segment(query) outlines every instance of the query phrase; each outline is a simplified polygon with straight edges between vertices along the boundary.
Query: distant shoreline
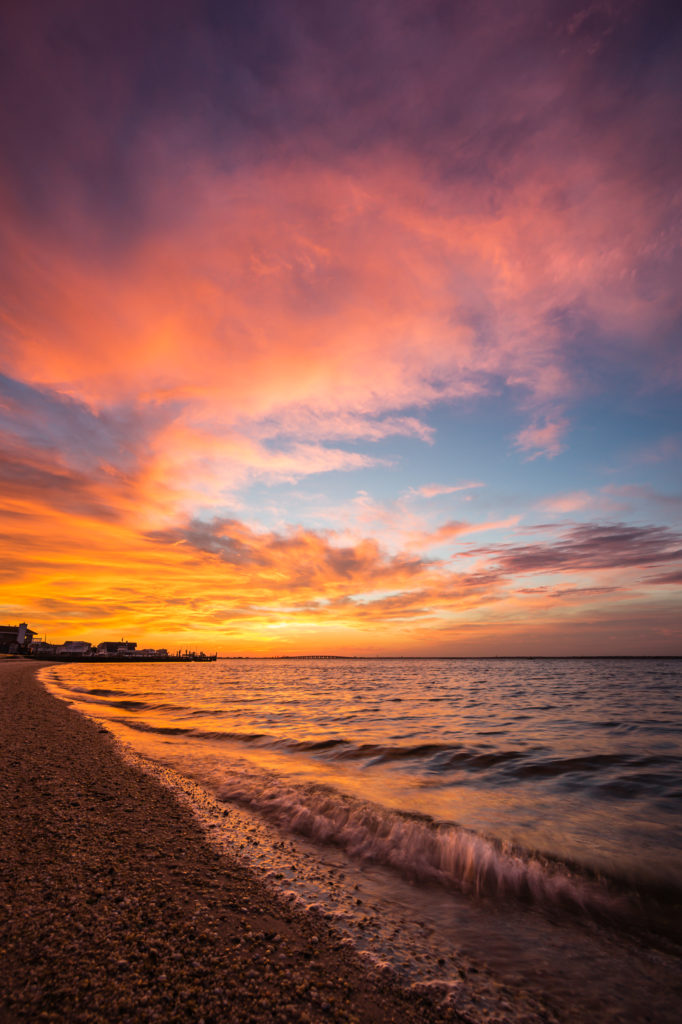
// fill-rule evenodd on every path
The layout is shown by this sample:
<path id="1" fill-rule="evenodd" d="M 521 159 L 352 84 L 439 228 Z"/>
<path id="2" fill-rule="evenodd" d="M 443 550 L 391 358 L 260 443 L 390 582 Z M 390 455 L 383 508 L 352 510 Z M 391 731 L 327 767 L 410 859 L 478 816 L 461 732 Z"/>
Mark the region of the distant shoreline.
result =
<path id="1" fill-rule="evenodd" d="M 292 655 L 240 655 L 180 656 L 174 655 L 165 657 L 107 656 L 82 657 L 69 655 L 48 655 L 44 657 L 33 655 L 13 655 L 31 662 L 74 663 L 92 665 L 110 663 L 124 664 L 167 663 L 200 663 L 220 661 L 268 660 L 281 661 L 287 660 L 326 661 L 561 661 L 582 660 L 586 661 L 607 660 L 682 660 L 682 654 L 628 655 L 341 655 L 319 654 L 296 654 Z"/>
<path id="2" fill-rule="evenodd" d="M 346 655 L 298 654 L 295 655 L 218 655 L 217 660 L 338 660 L 365 661 L 389 660 L 402 661 L 496 661 L 507 660 L 511 661 L 530 660 L 682 660 L 682 654 L 630 655 Z"/>

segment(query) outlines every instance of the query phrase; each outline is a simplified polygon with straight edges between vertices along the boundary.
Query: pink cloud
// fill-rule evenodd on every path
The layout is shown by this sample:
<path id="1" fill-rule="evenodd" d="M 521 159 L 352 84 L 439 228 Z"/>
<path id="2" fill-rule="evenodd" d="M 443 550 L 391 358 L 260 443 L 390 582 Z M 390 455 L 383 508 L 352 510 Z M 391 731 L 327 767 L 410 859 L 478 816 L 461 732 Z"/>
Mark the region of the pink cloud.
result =
<path id="1" fill-rule="evenodd" d="M 446 543 L 464 535 L 510 528 L 518 524 L 520 516 L 514 515 L 501 520 L 489 521 L 478 523 L 452 521 L 445 523 L 433 530 L 413 533 L 406 538 L 406 546 L 418 550 L 426 550 Z"/>
<path id="2" fill-rule="evenodd" d="M 323 437 L 327 439 L 377 441 L 393 436 L 415 437 L 427 443 L 433 443 L 435 433 L 434 429 L 416 417 L 391 415 L 371 417 L 351 412 L 317 413 L 306 407 L 297 407 L 278 414 L 277 418 L 257 424 L 250 428 L 252 433 L 260 438 L 275 437 L 283 433 L 303 437 Z"/>
<path id="3" fill-rule="evenodd" d="M 546 511 L 550 513 L 567 514 L 580 510 L 593 503 L 595 499 L 592 495 L 585 491 L 580 491 L 557 496 L 557 497 L 545 500 L 541 503 L 541 507 Z"/>
<path id="4" fill-rule="evenodd" d="M 542 455 L 552 459 L 563 450 L 562 438 L 568 426 L 568 420 L 562 419 L 553 421 L 546 420 L 543 424 L 535 423 L 519 431 L 515 439 L 516 446 L 522 451 L 531 452 L 528 458 L 532 460 Z"/>
<path id="5" fill-rule="evenodd" d="M 478 482 L 468 482 L 463 484 L 453 485 L 441 485 L 437 484 L 429 485 L 424 485 L 420 487 L 411 489 L 410 493 L 416 495 L 427 498 L 435 497 L 454 493 L 475 488 L 483 487 L 485 484 Z"/>
<path id="6" fill-rule="evenodd" d="M 531 405 L 566 396 L 579 386 L 563 311 L 577 309 L 599 332 L 617 334 L 635 349 L 672 322 L 675 302 L 662 279 L 655 295 L 646 295 L 631 287 L 631 263 L 653 230 L 654 212 L 622 182 L 584 184 L 599 168 L 577 154 L 564 164 L 520 169 L 499 208 L 490 212 L 472 185 L 451 191 L 440 181 L 425 179 L 421 167 L 400 153 L 366 155 L 335 169 L 304 161 L 286 167 L 264 164 L 226 174 L 202 164 L 173 179 L 166 153 L 150 158 L 150 201 L 155 209 L 149 225 L 122 258 L 60 248 L 54 240 L 22 233 L 7 218 L 4 241 L 14 257 L 6 291 L 7 358 L 11 369 L 99 405 L 125 396 L 174 397 L 201 408 L 219 429 L 240 420 L 297 418 L 303 427 L 329 417 L 331 431 L 353 430 L 352 416 L 371 433 L 398 429 L 427 437 L 428 429 L 390 411 L 486 391 L 498 376 L 523 393 Z M 517 436 L 521 450 L 557 454 L 563 421 L 535 421 Z M 556 200 L 563 189 L 584 195 L 584 218 Z M 618 210 L 629 209 L 629 233 L 622 235 Z"/>
<path id="7" fill-rule="evenodd" d="M 144 493 L 153 502 L 155 493 L 160 489 L 169 497 L 175 495 L 168 506 L 169 515 L 179 508 L 188 514 L 198 504 L 205 506 L 221 505 L 228 499 L 232 502 L 239 491 L 255 481 L 264 480 L 269 484 L 294 483 L 311 474 L 362 469 L 388 464 L 387 460 L 360 453 L 309 442 L 294 442 L 273 447 L 245 434 L 236 432 L 209 432 L 178 422 L 157 433 L 152 442 L 144 476 Z M 182 466 L 182 473 L 178 474 L 177 466 Z"/>

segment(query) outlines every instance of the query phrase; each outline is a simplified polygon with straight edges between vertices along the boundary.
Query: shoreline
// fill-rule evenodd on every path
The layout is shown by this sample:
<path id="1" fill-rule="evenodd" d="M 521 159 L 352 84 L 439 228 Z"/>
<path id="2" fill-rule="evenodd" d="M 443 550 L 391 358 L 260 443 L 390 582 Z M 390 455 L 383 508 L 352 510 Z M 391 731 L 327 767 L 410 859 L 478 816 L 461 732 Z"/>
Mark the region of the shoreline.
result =
<path id="1" fill-rule="evenodd" d="M 0 1021 L 25 1021 L 236 1022 L 399 1022 L 403 1024 L 470 1020 L 428 993 L 404 990 L 393 978 L 368 968 L 325 922 L 278 900 L 237 858 L 210 848 L 192 815 L 165 786 L 120 758 L 111 735 L 46 692 L 35 677 L 42 663 L 0 658 L 0 773 L 4 795 L 0 805 Z"/>

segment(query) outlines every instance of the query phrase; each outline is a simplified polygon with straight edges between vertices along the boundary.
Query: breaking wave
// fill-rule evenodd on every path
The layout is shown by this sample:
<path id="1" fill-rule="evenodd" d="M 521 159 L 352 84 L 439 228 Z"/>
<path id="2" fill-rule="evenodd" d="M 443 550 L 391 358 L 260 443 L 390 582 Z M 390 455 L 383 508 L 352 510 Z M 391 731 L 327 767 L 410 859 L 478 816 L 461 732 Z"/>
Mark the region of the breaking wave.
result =
<path id="1" fill-rule="evenodd" d="M 292 785 L 281 779 L 236 775 L 216 786 L 218 798 L 250 807 L 276 823 L 280 828 L 299 834 L 317 843 L 338 845 L 352 858 L 389 867 L 414 882 L 434 883 L 470 896 L 496 901 L 511 901 L 553 912 L 565 912 L 585 918 L 626 927 L 671 930 L 667 920 L 671 902 L 680 905 L 682 894 L 668 889 L 664 895 L 665 914 L 659 904 L 661 893 L 647 893 L 632 887 L 626 881 L 600 876 L 578 865 L 573 865 L 481 835 L 454 824 L 438 822 L 428 816 L 392 810 L 318 784 Z"/>
<path id="2" fill-rule="evenodd" d="M 603 919 L 679 934 L 682 929 L 682 878 L 678 861 L 682 791 L 679 751 L 679 663 L 666 661 L 601 663 L 588 661 L 535 664 L 525 662 L 366 664 L 315 667 L 286 662 L 209 666 L 189 673 L 174 666 L 98 667 L 96 674 L 80 666 L 46 670 L 49 682 L 86 712 L 108 722 L 138 747 L 200 778 L 223 800 L 238 801 L 314 842 L 335 844 L 357 860 L 379 863 L 414 881 L 443 886 L 496 904 L 507 901 L 594 920 Z M 487 822 L 501 840 L 476 832 L 478 822 Z M 415 806 L 431 812 L 434 817 L 408 813 Z M 460 817 L 470 828 L 448 822 L 449 815 Z M 515 846 L 515 838 L 525 836 L 528 847 Z"/>

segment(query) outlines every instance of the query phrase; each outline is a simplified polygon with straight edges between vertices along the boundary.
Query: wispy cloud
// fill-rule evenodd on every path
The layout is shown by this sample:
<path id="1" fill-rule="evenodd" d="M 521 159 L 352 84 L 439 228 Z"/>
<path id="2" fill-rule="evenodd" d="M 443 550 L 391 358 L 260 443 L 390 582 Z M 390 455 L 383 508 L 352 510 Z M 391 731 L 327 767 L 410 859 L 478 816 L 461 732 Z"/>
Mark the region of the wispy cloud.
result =
<path id="1" fill-rule="evenodd" d="M 682 534 L 659 526 L 632 526 L 621 523 L 607 525 L 587 523 L 576 525 L 564 532 L 554 542 L 519 545 L 508 544 L 468 552 L 473 555 L 483 555 L 496 565 L 500 572 L 512 574 L 544 572 L 577 572 L 605 569 L 623 569 L 664 564 L 682 560 Z"/>
<path id="2" fill-rule="evenodd" d="M 431 498 L 446 495 L 477 488 L 485 486 L 480 482 L 469 482 L 455 485 L 447 485 L 439 484 L 425 485 L 415 488 L 410 488 L 410 494 L 426 498 Z"/>
<path id="3" fill-rule="evenodd" d="M 439 526 L 434 530 L 417 532 L 408 535 L 407 546 L 414 549 L 427 550 L 451 542 L 465 535 L 507 529 L 514 526 L 519 522 L 520 516 L 514 515 L 501 520 L 477 522 L 455 521 L 449 521 Z"/>
<path id="4" fill-rule="evenodd" d="M 637 449 L 633 456 L 633 461 L 637 463 L 652 464 L 679 460 L 682 456 L 682 435 L 667 435 L 652 443 Z"/>
<path id="5" fill-rule="evenodd" d="M 516 435 L 515 444 L 521 451 L 530 452 L 528 459 L 535 459 L 542 455 L 552 458 L 558 455 L 564 449 L 563 437 L 568 427 L 568 421 L 564 418 L 556 420 L 546 420 L 540 424 L 536 423 L 524 428 Z"/>
<path id="6" fill-rule="evenodd" d="M 556 496 L 556 497 L 545 499 L 540 503 L 542 508 L 549 513 L 568 514 L 581 510 L 594 503 L 595 499 L 589 492 L 583 491 L 579 491 Z"/>
<path id="7" fill-rule="evenodd" d="M 678 585 L 682 583 L 682 568 L 673 572 L 651 577 L 648 578 L 648 582 L 656 584 Z"/>

